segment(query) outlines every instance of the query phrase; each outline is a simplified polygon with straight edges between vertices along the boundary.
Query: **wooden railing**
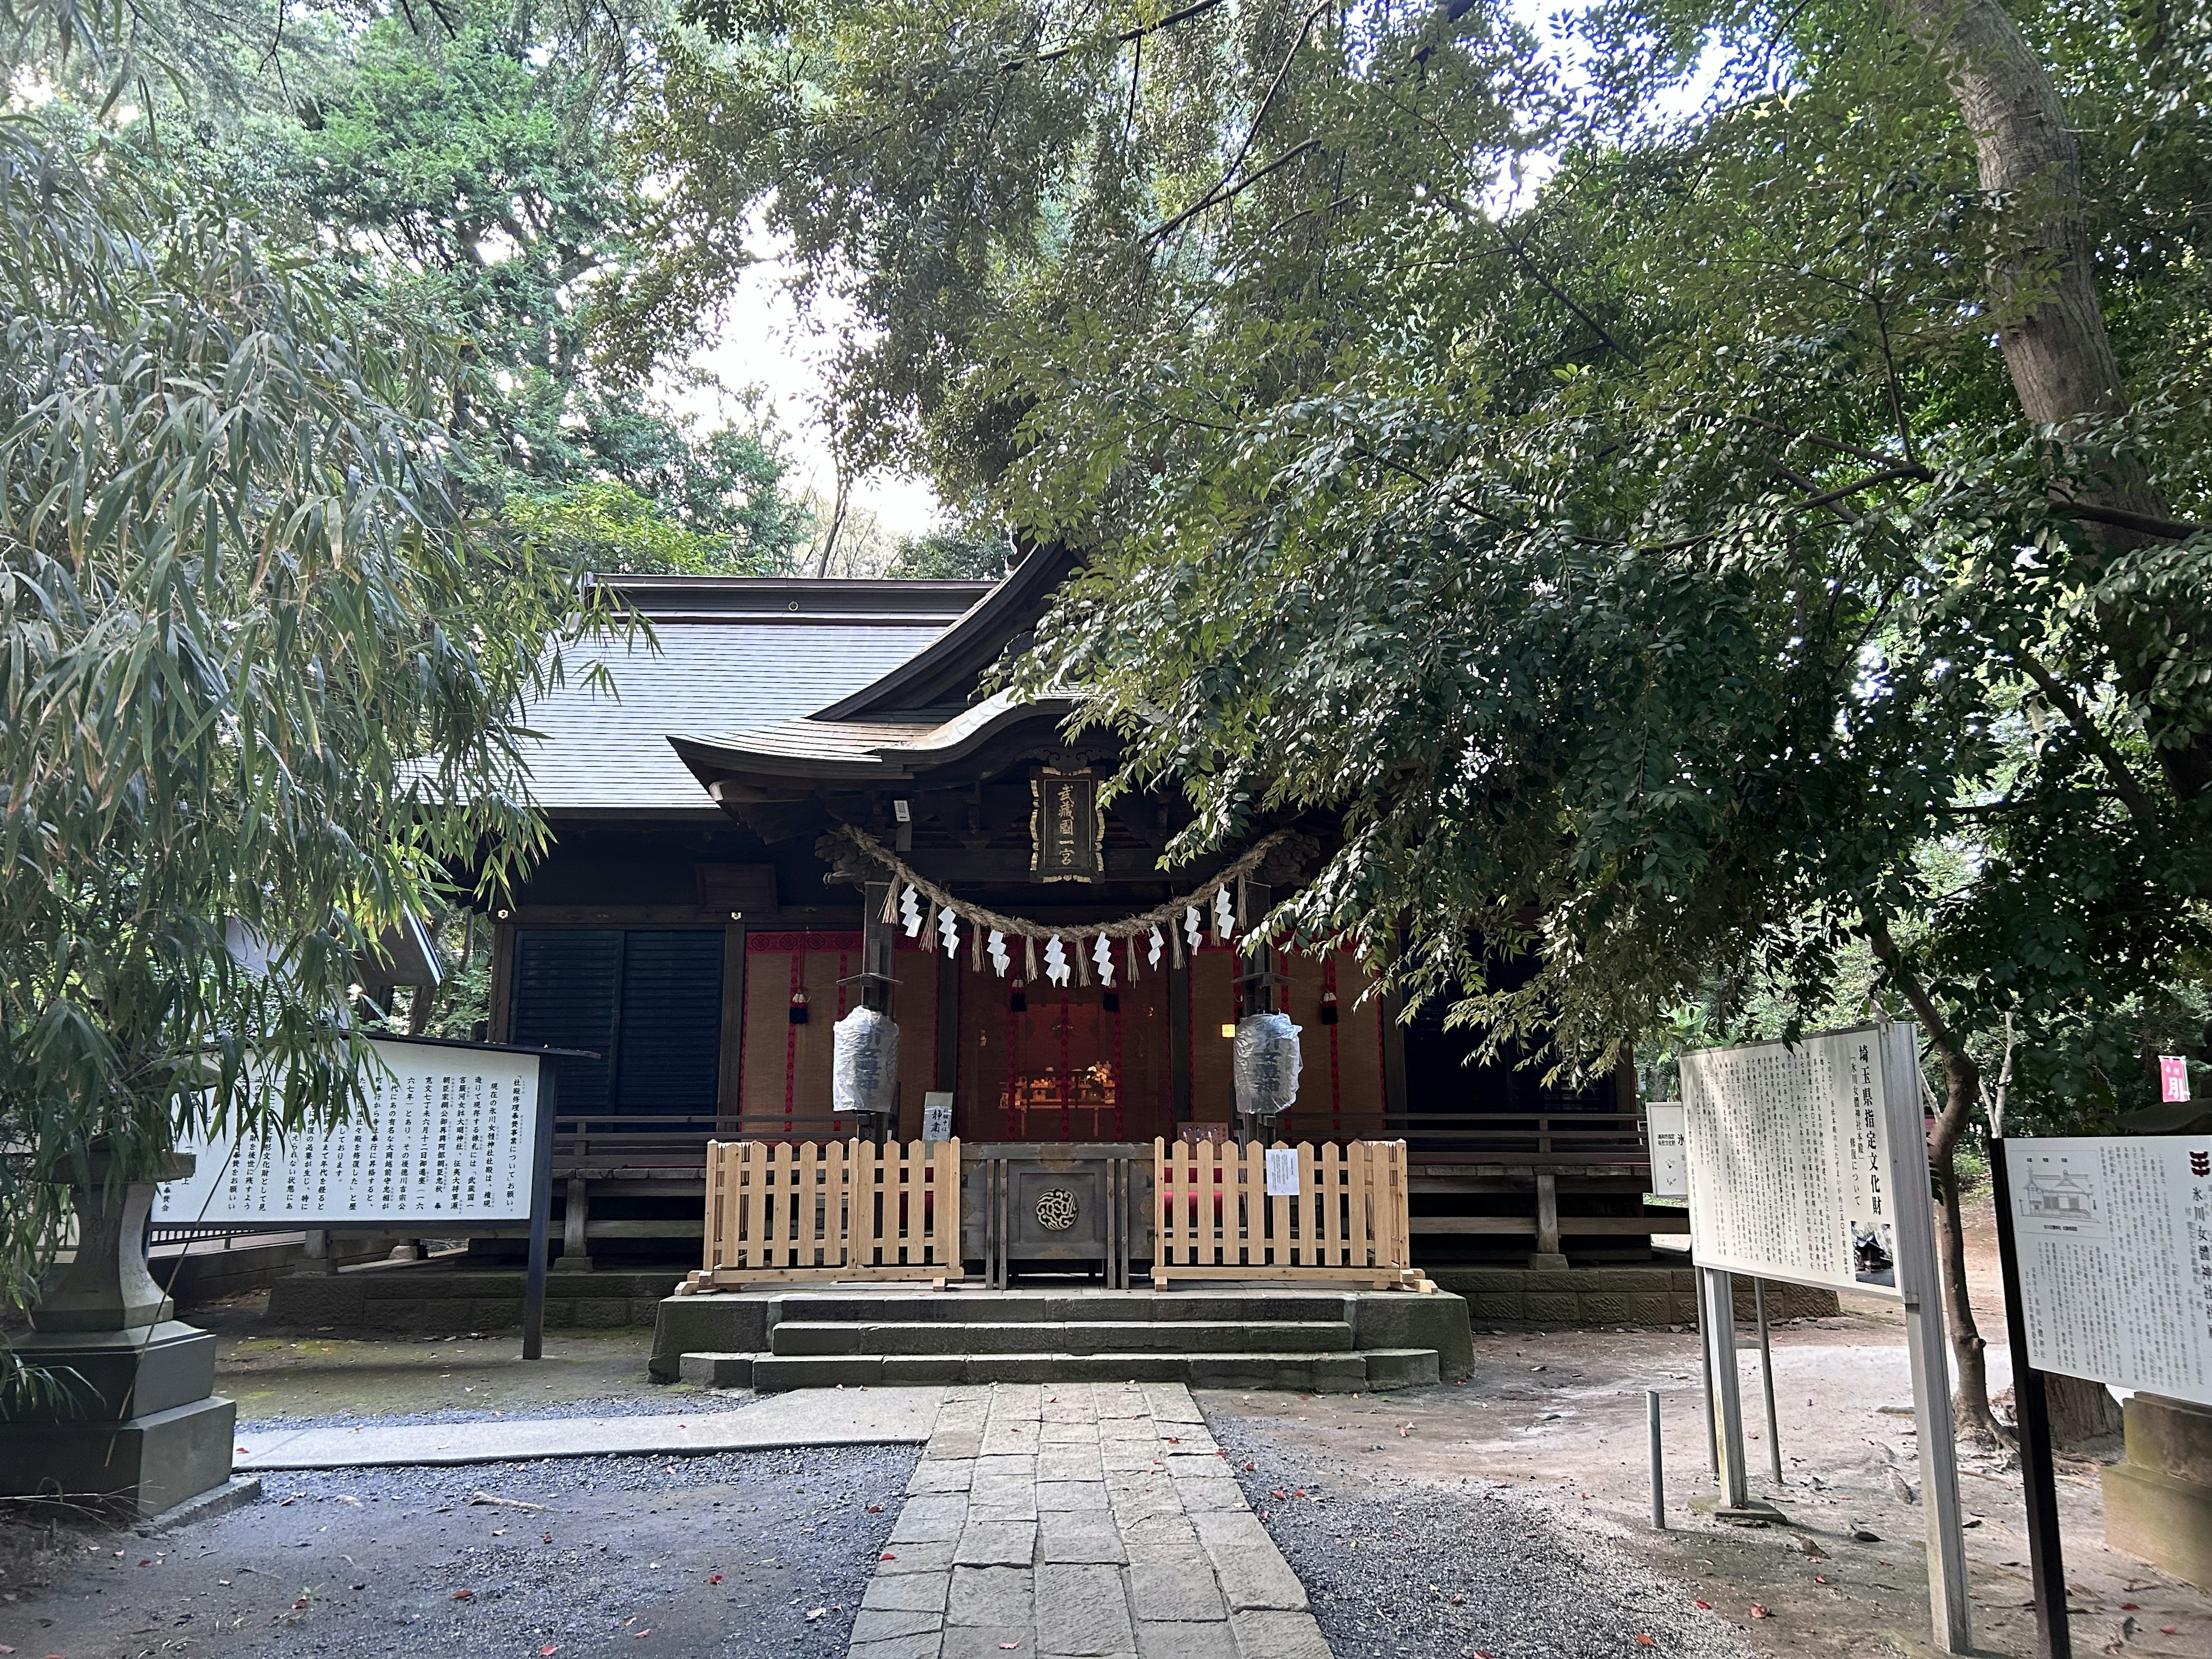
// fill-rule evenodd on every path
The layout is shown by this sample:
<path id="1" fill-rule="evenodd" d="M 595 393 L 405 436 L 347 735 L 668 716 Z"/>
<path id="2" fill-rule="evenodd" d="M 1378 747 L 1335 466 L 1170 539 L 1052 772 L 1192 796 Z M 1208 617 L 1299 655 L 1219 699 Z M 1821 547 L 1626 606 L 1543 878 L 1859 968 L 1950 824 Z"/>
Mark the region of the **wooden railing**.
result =
<path id="1" fill-rule="evenodd" d="M 1650 1159 L 1639 1114 L 1576 1112 L 1516 1114 L 1415 1112 L 1385 1114 L 1365 1121 L 1380 1123 L 1389 1134 L 1407 1138 L 1413 1162 L 1506 1164 L 1647 1165 Z M 1329 1133 L 1326 1112 L 1294 1109 L 1284 1115 L 1285 1131 L 1320 1138 Z"/>
<path id="2" fill-rule="evenodd" d="M 1186 1145 L 1155 1140 L 1156 1237 L 1152 1279 L 1161 1287 L 1178 1279 L 1284 1279 L 1303 1282 L 1365 1283 L 1376 1288 L 1432 1289 L 1410 1265 L 1407 1152 L 1403 1140 L 1297 1145 L 1296 1151 L 1297 1193 L 1268 1194 L 1264 1146 L 1204 1143 Z"/>
<path id="3" fill-rule="evenodd" d="M 557 1174 L 580 1170 L 646 1169 L 703 1169 L 709 1142 L 753 1139 L 792 1141 L 805 1137 L 832 1140 L 851 1127 L 851 1121 L 822 1114 L 786 1119 L 781 1114 L 719 1115 L 714 1114 L 637 1115 L 603 1112 L 556 1115 L 553 1164 Z"/>
<path id="4" fill-rule="evenodd" d="M 961 1276 L 958 1140 L 883 1145 L 854 1139 L 828 1142 L 711 1141 L 707 1147 L 703 1266 L 678 1287 L 678 1295 L 770 1282 L 839 1280 L 931 1280 L 939 1286 Z"/>

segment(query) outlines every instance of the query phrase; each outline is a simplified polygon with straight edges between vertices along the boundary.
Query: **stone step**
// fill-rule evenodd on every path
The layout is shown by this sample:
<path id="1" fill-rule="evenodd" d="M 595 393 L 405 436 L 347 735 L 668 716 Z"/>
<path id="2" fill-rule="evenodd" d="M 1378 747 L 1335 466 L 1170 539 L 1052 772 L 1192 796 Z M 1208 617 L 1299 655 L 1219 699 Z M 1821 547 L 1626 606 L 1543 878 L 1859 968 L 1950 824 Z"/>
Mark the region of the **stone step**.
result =
<path id="1" fill-rule="evenodd" d="M 1079 1354 L 1246 1352 L 1319 1354 L 1352 1350 L 1353 1329 L 1344 1321 L 1084 1321 L 1047 1322 L 811 1322 L 785 1319 L 770 1328 L 770 1347 L 776 1356 L 890 1355 L 978 1356 L 1044 1351 Z"/>
<path id="2" fill-rule="evenodd" d="M 779 1319 L 805 1322 L 890 1323 L 894 1322 L 988 1323 L 1162 1322 L 1338 1322 L 1345 1318 L 1345 1296 L 1331 1291 L 1156 1291 L 1146 1289 L 1124 1291 L 1011 1291 L 967 1293 L 957 1291 L 793 1292 L 779 1297 Z"/>
<path id="3" fill-rule="evenodd" d="M 751 1386 L 764 1393 L 812 1387 L 857 1387 L 992 1382 L 1183 1382 L 1188 1386 L 1346 1393 L 1436 1384 L 1439 1376 L 1437 1353 L 1432 1349 L 1379 1349 L 1334 1354 L 1134 1352 L 1101 1354 L 1041 1352 L 957 1355 L 756 1355 L 750 1366 Z"/>

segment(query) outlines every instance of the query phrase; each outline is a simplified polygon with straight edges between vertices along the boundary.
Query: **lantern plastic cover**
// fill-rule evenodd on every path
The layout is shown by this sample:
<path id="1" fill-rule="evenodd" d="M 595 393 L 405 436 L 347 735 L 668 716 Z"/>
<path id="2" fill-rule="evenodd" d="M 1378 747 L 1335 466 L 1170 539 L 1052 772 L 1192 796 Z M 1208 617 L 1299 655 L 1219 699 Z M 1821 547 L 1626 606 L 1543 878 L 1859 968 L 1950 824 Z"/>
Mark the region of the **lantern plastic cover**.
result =
<path id="1" fill-rule="evenodd" d="M 1296 1100 L 1302 1063 L 1299 1041 L 1301 1028 L 1285 1013 L 1270 1012 L 1249 1014 L 1237 1023 L 1233 1049 L 1233 1073 L 1237 1105 L 1241 1113 L 1269 1115 L 1287 1109 Z"/>
<path id="2" fill-rule="evenodd" d="M 890 1014 L 862 1005 L 851 1009 L 834 1027 L 833 1064 L 833 1110 L 839 1113 L 857 1112 L 888 1113 L 892 1108 L 897 1067 L 898 1030 Z"/>

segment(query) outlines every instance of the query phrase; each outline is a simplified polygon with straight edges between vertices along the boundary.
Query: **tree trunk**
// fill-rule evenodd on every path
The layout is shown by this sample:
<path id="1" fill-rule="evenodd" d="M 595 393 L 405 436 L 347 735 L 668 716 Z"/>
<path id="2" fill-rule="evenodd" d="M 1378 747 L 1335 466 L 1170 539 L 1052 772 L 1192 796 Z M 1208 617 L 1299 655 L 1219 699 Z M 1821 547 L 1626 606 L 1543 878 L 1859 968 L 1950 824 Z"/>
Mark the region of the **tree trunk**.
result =
<path id="1" fill-rule="evenodd" d="M 2115 1437 L 2124 1433 L 2124 1419 L 2120 1407 L 2103 1383 L 2046 1371 L 2045 1375 L 2045 1390 L 2053 1444 L 2061 1450 L 2094 1453 L 2108 1451 Z"/>
<path id="2" fill-rule="evenodd" d="M 2100 305 L 2083 194 L 2080 153 L 2055 85 L 1999 0 L 1891 0 L 1909 31 L 1942 63 L 1952 94 L 1976 143 L 1979 184 L 1991 198 L 2015 204 L 2010 231 L 1987 276 L 2003 355 L 2023 412 L 2031 422 L 2065 433 L 2089 417 L 2124 413 L 2129 399 Z M 2103 608 L 2100 625 L 2123 686 L 2151 712 L 2154 739 L 2168 714 L 2155 684 L 2165 643 L 2126 618 Z M 2139 469 L 2131 466 L 2057 483 L 2054 493 L 2069 499 L 2164 520 L 2166 504 Z M 2188 800 L 2212 787 L 2212 733 L 2191 732 L 2184 743 L 2155 743 L 2160 764 L 2177 794 Z M 2147 539 L 2135 532 L 2092 524 L 2090 538 L 2101 551 L 2123 552 Z"/>
<path id="3" fill-rule="evenodd" d="M 2005 1435 L 1990 1407 L 1984 1341 L 1973 1313 L 1966 1272 L 1962 1210 L 1955 1156 L 1957 1146 L 1979 1103 L 1979 1068 L 1958 1042 L 1917 975 L 1908 967 L 1882 919 L 1870 914 L 1863 916 L 1863 927 L 1873 952 L 1918 1017 L 1943 1062 L 1946 1084 L 1944 1105 L 1928 1139 L 1928 1152 L 1940 1207 L 1937 1237 L 1939 1270 L 1948 1306 L 1947 1322 L 1957 1376 L 1952 1413 L 1960 1434 L 1997 1446 L 2004 1443 Z"/>

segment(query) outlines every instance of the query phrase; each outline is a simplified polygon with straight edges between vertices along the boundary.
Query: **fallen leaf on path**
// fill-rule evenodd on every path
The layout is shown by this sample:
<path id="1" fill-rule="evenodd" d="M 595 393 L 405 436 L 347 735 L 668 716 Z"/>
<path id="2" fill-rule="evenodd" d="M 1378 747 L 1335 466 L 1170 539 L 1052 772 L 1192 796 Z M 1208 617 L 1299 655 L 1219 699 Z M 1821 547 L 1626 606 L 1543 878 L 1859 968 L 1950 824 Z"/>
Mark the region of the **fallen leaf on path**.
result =
<path id="1" fill-rule="evenodd" d="M 1750 1616 L 1756 1620 L 1763 1620 L 1771 1616 L 1768 1608 L 1763 1604 L 1753 1603 L 1750 1609 Z"/>
<path id="2" fill-rule="evenodd" d="M 884 1506 L 880 1504 L 870 1504 L 866 1506 L 866 1513 L 878 1514 L 884 1512 Z"/>
<path id="3" fill-rule="evenodd" d="M 489 1535 L 493 1537 L 503 1536 L 508 1529 L 505 1528 L 494 1528 Z"/>
<path id="4" fill-rule="evenodd" d="M 1693 1604 L 1698 1610 L 1711 1610 L 1711 1604 L 1700 1598 L 1693 1599 Z"/>
<path id="5" fill-rule="evenodd" d="M 472 1493 L 467 1502 L 472 1506 L 495 1506 L 532 1511 L 544 1511 L 546 1505 L 502 1497 L 483 1492 Z"/>
<path id="6" fill-rule="evenodd" d="M 2160 1627 L 2160 1634 L 2173 1635 L 2179 1633 L 2179 1627 L 2172 1626 Z"/>
<path id="7" fill-rule="evenodd" d="M 635 1639 L 641 1639 L 651 1635 L 651 1628 L 647 1628 L 633 1632 Z"/>
<path id="8" fill-rule="evenodd" d="M 539 1650 L 540 1659 L 549 1659 L 559 1651 L 559 1644 L 546 1644 Z"/>
<path id="9" fill-rule="evenodd" d="M 1635 1634 L 1634 1640 L 1638 1645 L 1648 1646 L 1656 1645 L 1654 1638 L 1648 1633 L 1638 1632 Z"/>
<path id="10" fill-rule="evenodd" d="M 879 1553 L 878 1560 L 892 1561 L 897 1559 L 894 1553 L 887 1551 Z"/>
<path id="11" fill-rule="evenodd" d="M 554 1542 L 554 1535 L 549 1533 L 543 1535 L 543 1541 L 547 1544 L 550 1544 Z"/>
<path id="12" fill-rule="evenodd" d="M 710 1584 L 718 1584 L 723 1581 L 723 1575 L 719 1572 L 710 1574 L 708 1581 Z"/>
<path id="13" fill-rule="evenodd" d="M 805 1615 L 809 1621 L 819 1620 L 826 1615 L 828 1609 L 825 1606 L 811 1610 Z"/>
<path id="14" fill-rule="evenodd" d="M 463 1601 L 473 1599 L 475 1594 L 472 1589 L 464 1589 L 453 1593 L 451 1599 L 457 1601 Z"/>

